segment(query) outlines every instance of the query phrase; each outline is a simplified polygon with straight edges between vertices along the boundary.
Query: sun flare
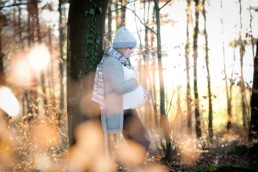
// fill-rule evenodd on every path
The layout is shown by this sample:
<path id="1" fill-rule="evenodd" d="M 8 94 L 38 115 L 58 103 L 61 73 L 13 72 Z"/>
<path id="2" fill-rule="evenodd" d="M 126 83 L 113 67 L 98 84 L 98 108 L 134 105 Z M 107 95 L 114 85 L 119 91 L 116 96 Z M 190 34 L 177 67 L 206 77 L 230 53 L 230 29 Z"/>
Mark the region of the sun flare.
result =
<path id="1" fill-rule="evenodd" d="M 34 47 L 29 54 L 28 59 L 31 66 L 35 71 L 40 71 L 46 69 L 49 63 L 50 59 L 50 53 L 48 49 L 45 45 L 41 44 Z"/>

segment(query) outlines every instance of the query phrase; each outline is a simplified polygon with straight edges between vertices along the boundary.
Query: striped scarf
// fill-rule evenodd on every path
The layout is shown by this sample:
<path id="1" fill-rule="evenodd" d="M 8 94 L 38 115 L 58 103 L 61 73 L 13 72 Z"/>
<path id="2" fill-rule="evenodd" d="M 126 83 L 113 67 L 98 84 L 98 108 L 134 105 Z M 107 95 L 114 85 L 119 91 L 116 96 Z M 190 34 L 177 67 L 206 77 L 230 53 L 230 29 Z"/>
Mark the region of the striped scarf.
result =
<path id="1" fill-rule="evenodd" d="M 124 56 L 111 47 L 109 47 L 104 50 L 104 54 L 102 58 L 97 66 L 95 76 L 93 90 L 93 94 L 91 99 L 97 103 L 100 104 L 100 108 L 103 109 L 104 105 L 104 87 L 103 68 L 103 64 L 104 60 L 108 57 L 113 57 L 120 61 L 123 66 L 130 68 L 132 68 L 129 58 Z"/>

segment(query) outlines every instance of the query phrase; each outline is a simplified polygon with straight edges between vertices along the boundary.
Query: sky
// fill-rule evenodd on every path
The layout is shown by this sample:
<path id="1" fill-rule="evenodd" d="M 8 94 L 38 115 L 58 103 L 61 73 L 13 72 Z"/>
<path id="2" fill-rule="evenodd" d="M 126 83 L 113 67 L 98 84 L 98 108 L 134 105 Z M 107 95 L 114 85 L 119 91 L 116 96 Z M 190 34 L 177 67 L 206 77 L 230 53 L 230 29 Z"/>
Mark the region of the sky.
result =
<path id="1" fill-rule="evenodd" d="M 208 36 L 209 56 L 209 64 L 212 81 L 214 86 L 223 86 L 226 82 L 222 79 L 224 74 L 223 69 L 223 40 L 225 47 L 225 59 L 228 70 L 227 73 L 229 76 L 232 72 L 236 74 L 234 77 L 238 77 L 240 71 L 239 56 L 239 48 L 234 49 L 229 46 L 229 42 L 238 39 L 240 31 L 240 24 L 239 5 L 238 0 L 231 0 L 223 1 L 223 11 L 221 8 L 221 1 L 217 0 L 210 0 L 206 5 L 206 12 L 207 24 L 206 24 Z M 186 84 L 185 64 L 184 48 L 186 39 L 186 1 L 174 0 L 161 10 L 162 14 L 168 13 L 168 19 L 172 19 L 173 23 L 167 23 L 162 25 L 161 30 L 162 51 L 167 55 L 163 57 L 163 66 L 165 70 L 166 83 L 170 85 L 171 83 L 175 86 Z M 250 6 L 258 8 L 258 1 L 252 0 L 246 0 L 242 2 L 242 39 L 250 39 L 245 37 L 246 33 L 250 34 L 251 30 L 254 38 L 258 38 L 258 13 L 251 9 L 252 19 L 252 31 L 250 28 L 250 15 L 249 8 Z M 204 52 L 205 44 L 204 36 L 200 34 L 198 38 L 199 53 L 198 60 L 199 67 L 198 68 L 198 79 L 201 84 L 199 84 L 200 87 L 206 87 L 206 84 L 202 84 L 207 82 L 207 74 L 205 64 L 205 56 Z M 244 77 L 246 82 L 251 83 L 252 81 L 253 67 L 253 58 L 251 46 L 246 46 L 246 51 L 244 57 Z M 133 13 L 127 10 L 127 26 L 136 34 L 136 29 L 135 24 L 131 24 L 136 20 Z M 199 26 L 201 32 L 204 27 L 203 17 L 200 13 L 200 21 Z M 194 13 L 191 17 L 194 23 Z M 137 26 L 142 26 L 138 21 Z M 194 9 L 194 5 L 192 2 L 192 9 Z M 141 18 L 141 14 L 137 13 Z M 189 29 L 193 29 L 193 25 Z M 223 20 L 223 27 L 221 21 Z M 191 70 L 191 76 L 193 75 Z"/>

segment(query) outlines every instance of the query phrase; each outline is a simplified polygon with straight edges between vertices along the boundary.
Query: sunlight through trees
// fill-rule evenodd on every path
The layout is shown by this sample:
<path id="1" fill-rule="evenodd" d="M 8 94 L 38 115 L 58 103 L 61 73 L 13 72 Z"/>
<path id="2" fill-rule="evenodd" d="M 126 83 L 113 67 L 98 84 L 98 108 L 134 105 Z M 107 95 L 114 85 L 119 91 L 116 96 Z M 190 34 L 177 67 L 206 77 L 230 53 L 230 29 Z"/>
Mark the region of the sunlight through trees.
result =
<path id="1" fill-rule="evenodd" d="M 0 171 L 92 171 L 96 172 L 135 171 L 139 170 L 147 172 L 186 171 L 190 169 L 194 171 L 208 171 L 222 168 L 257 169 L 257 138 L 258 134 L 257 109 L 257 70 L 258 4 L 257 0 L 242 1 L 238 0 L 149 0 L 145 1 L 125 0 L 105 0 L 101 1 L 91 0 L 86 1 L 76 0 L 0 0 Z M 103 54 L 103 48 L 110 46 L 115 33 L 120 26 L 126 26 L 137 39 L 136 51 L 130 59 L 134 69 L 137 73 L 139 81 L 148 92 L 149 98 L 146 103 L 137 109 L 141 120 L 147 128 L 151 136 L 151 145 L 146 158 L 142 150 L 136 143 L 127 143 L 121 135 L 109 134 L 111 156 L 106 158 L 104 148 L 103 131 L 100 121 L 100 106 L 91 100 L 96 67 Z M 145 166 L 139 169 L 139 163 L 145 160 Z M 237 157 L 233 162 L 232 154 Z"/>

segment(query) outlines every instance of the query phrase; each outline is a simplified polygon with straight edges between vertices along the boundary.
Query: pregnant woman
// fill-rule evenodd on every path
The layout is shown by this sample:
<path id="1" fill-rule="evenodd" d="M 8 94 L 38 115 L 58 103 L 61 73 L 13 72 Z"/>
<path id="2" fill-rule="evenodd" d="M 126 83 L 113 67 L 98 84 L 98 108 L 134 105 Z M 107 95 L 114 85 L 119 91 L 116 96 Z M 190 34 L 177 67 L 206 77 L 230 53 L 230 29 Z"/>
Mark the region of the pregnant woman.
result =
<path id="1" fill-rule="evenodd" d="M 108 150 L 107 141 L 107 135 L 111 133 L 122 133 L 126 140 L 137 144 L 142 147 L 146 154 L 150 144 L 150 137 L 147 131 L 139 117 L 136 108 L 140 106 L 145 102 L 147 95 L 142 87 L 139 83 L 135 72 L 132 68 L 129 58 L 134 51 L 137 43 L 133 35 L 124 27 L 120 27 L 115 35 L 112 46 L 105 49 L 103 57 L 97 67 L 94 84 L 94 88 L 92 100 L 100 104 L 101 112 L 101 120 L 106 142 L 106 150 Z"/>

